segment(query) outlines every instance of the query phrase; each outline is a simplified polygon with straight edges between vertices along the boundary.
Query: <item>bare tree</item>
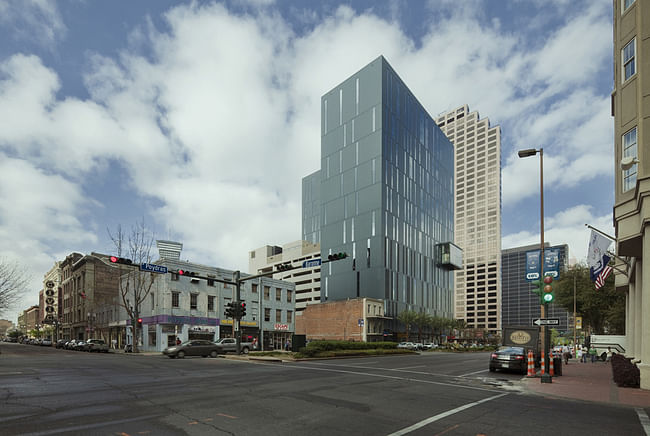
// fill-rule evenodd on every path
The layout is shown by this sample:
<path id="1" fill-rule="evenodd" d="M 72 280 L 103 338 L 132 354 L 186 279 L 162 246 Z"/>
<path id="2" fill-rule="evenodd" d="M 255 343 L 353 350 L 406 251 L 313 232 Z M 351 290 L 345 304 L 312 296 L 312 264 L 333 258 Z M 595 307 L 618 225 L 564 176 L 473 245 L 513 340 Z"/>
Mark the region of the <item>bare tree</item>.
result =
<path id="1" fill-rule="evenodd" d="M 128 236 L 123 232 L 120 224 L 113 234 L 109 229 L 108 233 L 115 246 L 118 258 L 128 258 L 133 264 L 117 263 L 118 267 L 122 270 L 119 281 L 119 299 L 118 304 L 124 308 L 132 321 L 133 341 L 133 352 L 137 352 L 139 335 L 137 322 L 142 304 L 149 295 L 155 279 L 154 274 L 140 271 L 136 267 L 143 263 L 151 263 L 153 245 L 155 241 L 153 233 L 146 227 L 144 220 L 133 225 Z"/>
<path id="2" fill-rule="evenodd" d="M 17 262 L 10 262 L 3 258 L 0 258 L 0 314 L 14 306 L 17 302 L 21 293 L 26 292 L 28 287 L 29 279 L 26 268 Z"/>

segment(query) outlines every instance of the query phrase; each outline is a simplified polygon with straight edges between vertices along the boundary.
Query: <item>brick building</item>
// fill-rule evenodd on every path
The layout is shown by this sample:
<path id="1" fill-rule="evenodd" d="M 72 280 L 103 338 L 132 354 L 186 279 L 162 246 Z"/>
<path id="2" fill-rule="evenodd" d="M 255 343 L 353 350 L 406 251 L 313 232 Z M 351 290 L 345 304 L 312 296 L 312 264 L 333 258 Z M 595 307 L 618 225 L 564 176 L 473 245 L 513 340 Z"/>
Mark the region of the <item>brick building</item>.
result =
<path id="1" fill-rule="evenodd" d="M 315 305 L 309 305 L 300 313 L 296 317 L 296 335 L 306 335 L 308 340 L 347 340 L 352 341 L 375 342 L 384 340 L 384 321 L 392 319 L 384 316 L 383 307 L 383 300 L 367 298 L 355 298 L 353 299 L 325 302 Z"/>

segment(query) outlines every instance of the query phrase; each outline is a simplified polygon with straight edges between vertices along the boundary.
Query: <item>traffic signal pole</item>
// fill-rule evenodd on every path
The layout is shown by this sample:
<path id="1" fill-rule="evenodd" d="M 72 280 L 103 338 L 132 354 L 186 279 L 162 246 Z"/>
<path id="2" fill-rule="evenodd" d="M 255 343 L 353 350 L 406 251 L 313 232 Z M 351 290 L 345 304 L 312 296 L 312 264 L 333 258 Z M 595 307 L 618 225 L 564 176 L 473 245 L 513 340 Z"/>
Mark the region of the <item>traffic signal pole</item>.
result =
<path id="1" fill-rule="evenodd" d="M 233 322 L 233 329 L 235 330 L 236 344 L 236 352 L 238 356 L 241 351 L 241 341 L 240 318 L 241 315 L 239 311 L 235 313 L 238 315 L 234 317 Z M 240 271 L 238 270 L 234 272 L 234 280 L 236 284 L 235 291 L 235 300 L 237 305 L 240 305 L 241 289 L 241 282 Z M 236 310 L 239 310 L 238 306 Z"/>

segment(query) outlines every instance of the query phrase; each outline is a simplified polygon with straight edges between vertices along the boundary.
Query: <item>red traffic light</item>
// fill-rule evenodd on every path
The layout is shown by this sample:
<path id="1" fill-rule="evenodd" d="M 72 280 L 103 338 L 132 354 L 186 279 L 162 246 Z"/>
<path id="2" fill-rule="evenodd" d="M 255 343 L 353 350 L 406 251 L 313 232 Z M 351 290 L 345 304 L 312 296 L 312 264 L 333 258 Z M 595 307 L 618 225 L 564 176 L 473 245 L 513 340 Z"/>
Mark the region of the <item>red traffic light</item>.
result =
<path id="1" fill-rule="evenodd" d="M 545 276 L 543 280 L 545 284 L 549 285 L 550 284 L 552 283 L 553 279 L 551 276 Z"/>
<path id="2" fill-rule="evenodd" d="M 140 324 L 142 323 L 142 318 L 138 318 L 137 322 Z"/>
<path id="3" fill-rule="evenodd" d="M 109 259 L 111 263 L 115 263 L 122 264 L 130 265 L 132 264 L 132 260 L 131 259 L 116 257 L 118 256 L 110 256 L 110 258 Z"/>

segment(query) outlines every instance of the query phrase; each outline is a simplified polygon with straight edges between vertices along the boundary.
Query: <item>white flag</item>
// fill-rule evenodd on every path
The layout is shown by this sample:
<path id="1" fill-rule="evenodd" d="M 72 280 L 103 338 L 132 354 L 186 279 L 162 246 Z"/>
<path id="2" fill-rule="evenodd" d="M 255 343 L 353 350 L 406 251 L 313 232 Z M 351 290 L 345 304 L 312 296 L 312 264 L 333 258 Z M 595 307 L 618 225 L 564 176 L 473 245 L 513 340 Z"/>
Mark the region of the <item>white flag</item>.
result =
<path id="1" fill-rule="evenodd" d="M 597 288 L 601 287 L 605 279 L 611 271 L 608 267 L 610 257 L 607 253 L 607 250 L 613 241 L 592 230 L 589 245 L 587 257 L 587 262 L 590 269 L 590 274 L 592 281 L 596 281 L 600 275 L 602 282 L 597 284 Z"/>

